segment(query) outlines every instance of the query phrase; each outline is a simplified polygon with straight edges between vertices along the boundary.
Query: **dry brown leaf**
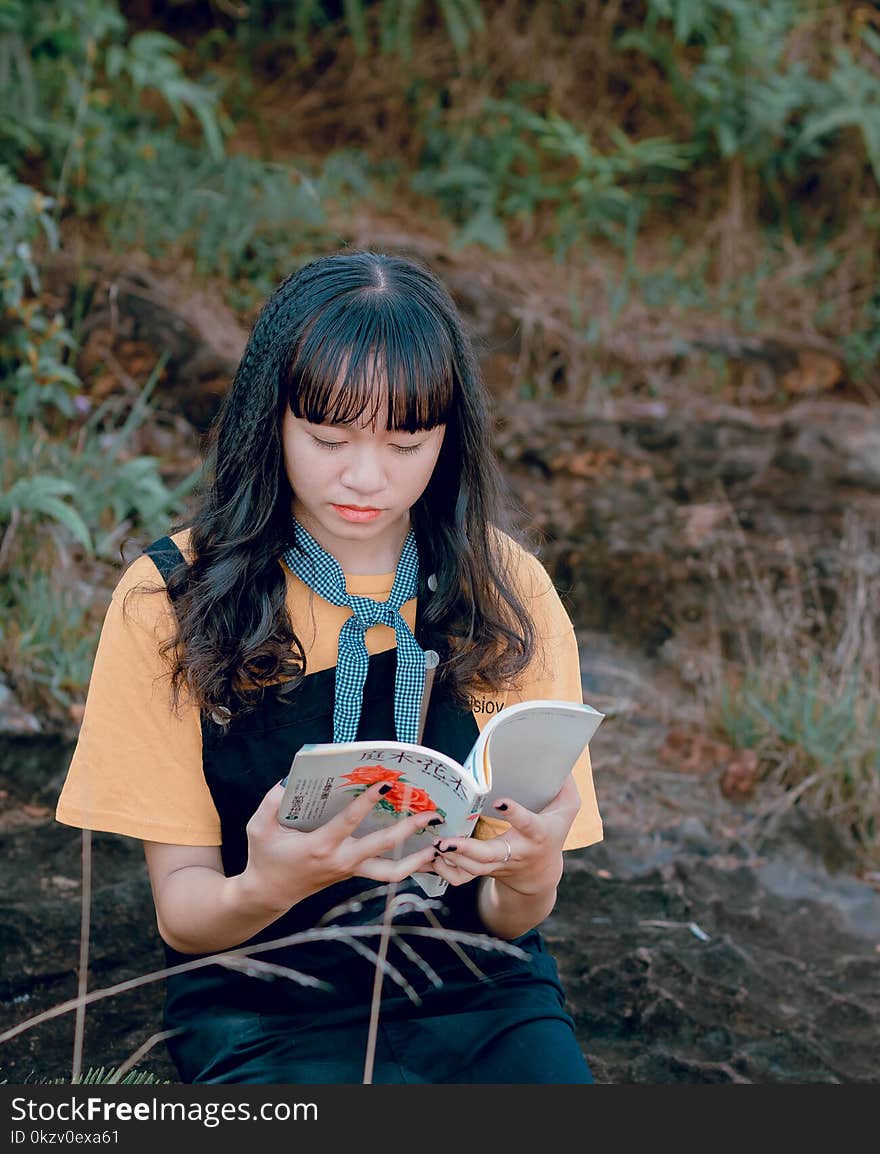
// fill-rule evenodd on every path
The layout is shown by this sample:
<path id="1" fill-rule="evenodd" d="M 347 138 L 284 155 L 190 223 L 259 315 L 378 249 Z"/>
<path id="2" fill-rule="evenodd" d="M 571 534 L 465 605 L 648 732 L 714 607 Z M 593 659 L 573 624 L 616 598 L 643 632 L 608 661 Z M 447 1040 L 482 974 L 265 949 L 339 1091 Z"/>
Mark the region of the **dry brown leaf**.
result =
<path id="1" fill-rule="evenodd" d="M 785 391 L 791 394 L 815 394 L 831 390 L 840 382 L 843 376 L 842 365 L 829 356 L 813 350 L 799 350 L 797 366 L 782 374 L 781 382 Z"/>
<path id="2" fill-rule="evenodd" d="M 720 781 L 721 793 L 730 800 L 737 800 L 749 797 L 754 791 L 758 776 L 759 762 L 757 753 L 753 750 L 743 750 L 730 760 L 723 770 Z"/>
<path id="3" fill-rule="evenodd" d="M 21 808 L 23 813 L 30 817 L 37 818 L 42 818 L 47 817 L 51 814 L 51 810 L 47 807 L 38 804 L 24 803 Z"/>
<path id="4" fill-rule="evenodd" d="M 660 751 L 660 759 L 675 769 L 685 773 L 705 773 L 728 761 L 734 752 L 731 747 L 704 734 L 672 728 L 668 733 Z"/>
<path id="5" fill-rule="evenodd" d="M 602 476 L 610 471 L 610 466 L 614 459 L 614 454 L 607 450 L 586 450 L 581 452 L 556 454 L 548 463 L 552 473 L 566 473 L 572 476 L 585 478 Z"/>

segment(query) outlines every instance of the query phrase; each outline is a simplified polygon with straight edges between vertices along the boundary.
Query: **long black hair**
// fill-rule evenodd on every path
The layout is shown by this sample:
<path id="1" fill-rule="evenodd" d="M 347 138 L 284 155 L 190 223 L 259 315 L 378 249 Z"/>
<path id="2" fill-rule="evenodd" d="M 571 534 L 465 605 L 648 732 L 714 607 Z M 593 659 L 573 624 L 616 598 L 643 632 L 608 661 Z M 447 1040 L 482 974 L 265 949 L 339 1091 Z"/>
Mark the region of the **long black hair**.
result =
<path id="1" fill-rule="evenodd" d="M 388 428 L 413 432 L 447 425 L 441 451 L 430 481 L 411 513 L 423 572 L 436 574 L 437 588 L 424 609 L 424 625 L 447 638 L 450 652 L 441 673 L 460 700 L 474 687 L 501 688 L 525 668 L 535 652 L 534 627 L 517 590 L 505 537 L 507 504 L 492 444 L 489 400 L 472 347 L 450 294 L 434 273 L 409 257 L 366 251 L 346 251 L 317 258 L 283 281 L 264 305 L 250 335 L 232 385 L 215 423 L 209 458 L 209 482 L 190 524 L 190 563 L 174 572 L 168 582 L 178 621 L 178 635 L 169 641 L 175 696 L 183 686 L 201 707 L 247 711 L 268 684 L 289 689 L 306 673 L 306 655 L 286 610 L 286 578 L 279 557 L 292 542 L 292 492 L 284 469 L 281 430 L 284 407 L 314 423 L 341 423 L 375 416 L 385 406 Z"/>

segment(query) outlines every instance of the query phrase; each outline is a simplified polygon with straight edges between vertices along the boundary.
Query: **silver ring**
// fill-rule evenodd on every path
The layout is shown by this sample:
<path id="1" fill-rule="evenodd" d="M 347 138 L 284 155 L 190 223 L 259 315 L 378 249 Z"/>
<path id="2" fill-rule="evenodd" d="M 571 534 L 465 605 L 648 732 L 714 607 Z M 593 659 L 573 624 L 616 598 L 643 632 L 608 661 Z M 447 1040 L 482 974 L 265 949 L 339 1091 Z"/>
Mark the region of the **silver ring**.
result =
<path id="1" fill-rule="evenodd" d="M 511 847 L 509 842 L 507 839 L 501 838 L 501 839 L 507 847 L 507 851 L 506 855 L 499 864 L 506 864 L 510 860 L 511 854 Z"/>

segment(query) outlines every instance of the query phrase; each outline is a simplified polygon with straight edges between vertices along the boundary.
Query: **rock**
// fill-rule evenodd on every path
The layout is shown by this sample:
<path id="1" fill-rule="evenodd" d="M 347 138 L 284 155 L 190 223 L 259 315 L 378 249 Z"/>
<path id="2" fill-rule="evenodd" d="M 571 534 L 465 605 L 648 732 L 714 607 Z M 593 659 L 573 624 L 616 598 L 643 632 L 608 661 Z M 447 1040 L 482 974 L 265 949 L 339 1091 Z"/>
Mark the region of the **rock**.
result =
<path id="1" fill-rule="evenodd" d="M 880 412 L 855 402 L 803 399 L 781 412 L 756 414 L 699 400 L 689 412 L 622 402 L 612 411 L 587 420 L 572 405 L 549 401 L 510 406 L 499 433 L 501 452 L 514 494 L 531 517 L 545 564 L 577 613 L 577 626 L 613 634 L 675 661 L 695 660 L 694 678 L 704 676 L 699 666 L 715 644 L 729 654 L 738 645 L 742 622 L 735 615 L 745 604 L 738 564 L 760 556 L 760 574 L 771 584 L 792 580 L 793 558 L 807 585 L 816 573 L 815 592 L 832 603 L 840 584 L 840 543 L 855 522 L 864 525 L 867 543 L 858 556 L 869 558 L 879 552 L 870 535 L 880 521 Z"/>
<path id="2" fill-rule="evenodd" d="M 38 734 L 42 732 L 42 725 L 36 716 L 22 707 L 9 687 L 4 681 L 0 678 L 0 739 L 7 736 L 14 737 L 31 734 Z"/>

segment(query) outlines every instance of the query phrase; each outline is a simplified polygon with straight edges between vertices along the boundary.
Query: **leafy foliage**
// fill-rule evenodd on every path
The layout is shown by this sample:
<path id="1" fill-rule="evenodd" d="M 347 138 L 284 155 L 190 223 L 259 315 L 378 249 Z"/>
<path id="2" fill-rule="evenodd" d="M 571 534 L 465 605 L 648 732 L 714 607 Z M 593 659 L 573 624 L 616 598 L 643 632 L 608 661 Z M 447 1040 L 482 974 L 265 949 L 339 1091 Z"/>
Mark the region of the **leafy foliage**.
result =
<path id="1" fill-rule="evenodd" d="M 7 222 L 0 257 L 0 303 L 5 319 L 0 335 L 0 601 L 0 657 L 4 668 L 11 671 L 24 700 L 44 703 L 50 712 L 73 705 L 84 690 L 97 637 L 97 625 L 84 607 L 90 602 L 71 589 L 67 570 L 77 554 L 93 561 L 114 561 L 122 539 L 130 532 L 157 532 L 177 516 L 198 476 L 196 472 L 172 488 L 165 483 L 158 458 L 132 453 L 132 439 L 149 414 L 148 401 L 165 361 L 159 362 L 136 403 L 123 418 L 111 417 L 108 404 L 93 411 L 69 356 L 76 344 L 60 313 L 47 318 L 39 295 L 40 283 L 32 244 L 41 237 L 54 247 L 58 238 L 49 213 L 51 201 L 17 182 L 0 167 L 0 220 Z"/>
<path id="2" fill-rule="evenodd" d="M 460 56 L 465 56 L 473 41 L 486 28 L 481 0 L 436 0 L 436 5 L 422 0 L 342 0 L 342 5 L 324 0 L 300 0 L 294 5 L 272 0 L 259 0 L 249 5 L 240 33 L 241 39 L 250 44 L 268 39 L 290 38 L 300 60 L 311 60 L 315 37 L 331 30 L 337 38 L 350 40 L 357 54 L 362 57 L 374 50 L 384 56 L 411 59 L 419 22 L 430 18 L 432 8 L 437 8 L 445 34 Z"/>
<path id="3" fill-rule="evenodd" d="M 158 31 L 127 34 L 127 25 L 114 0 L 71 0 L 63 6 L 44 0 L 22 3 L 14 1 L 6 6 L 0 31 L 0 155 L 13 165 L 38 159 L 47 166 L 46 179 L 54 185 L 58 200 L 69 195 L 73 209 L 86 212 L 102 201 L 101 189 L 116 145 L 130 132 L 154 138 L 161 135 L 165 112 L 179 124 L 197 123 L 209 154 L 216 160 L 223 155 L 223 137 L 229 126 L 220 106 L 218 89 L 206 77 L 198 82 L 188 79 L 179 62 L 180 44 Z M 157 97 L 155 112 L 149 101 Z"/>
<path id="4" fill-rule="evenodd" d="M 737 158 L 760 172 L 768 183 L 795 176 L 805 162 L 822 157 L 840 138 L 841 129 L 857 128 L 875 178 L 880 185 L 880 82 L 875 64 L 880 38 L 870 27 L 860 26 L 854 50 L 838 44 L 833 49 L 831 66 L 794 55 L 791 46 L 796 35 L 814 35 L 823 8 L 813 0 L 771 0 L 757 5 L 750 0 L 706 0 L 705 4 L 684 0 L 649 0 L 645 26 L 624 32 L 616 47 L 646 54 L 662 68 L 681 107 L 692 117 L 696 149 L 704 163 L 719 157 L 727 161 Z M 864 64 L 858 57 L 864 49 L 868 55 Z"/>
<path id="5" fill-rule="evenodd" d="M 176 3 L 151 16 L 113 0 L 8 0 L 0 9 L 0 274 L 5 315 L 0 332 L 0 583 L 8 610 L 25 605 L 33 627 L 3 636 L 3 660 L 21 682 L 30 653 L 36 671 L 56 628 L 26 598 L 61 604 L 59 587 L 41 587 L 34 574 L 50 557 L 109 565 L 125 533 L 167 522 L 195 480 L 169 485 L 159 460 L 137 452 L 138 431 L 163 364 L 158 363 L 140 401 L 122 418 L 110 406 L 95 410 L 75 368 L 76 326 L 42 289 L 39 254 L 56 248 L 64 229 L 158 258 L 185 262 L 196 278 L 222 278 L 234 305 L 246 313 L 304 256 L 347 241 L 347 222 L 361 203 L 389 210 L 414 194 L 456 226 L 455 242 L 513 255 L 515 246 L 542 245 L 568 271 L 601 251 L 614 253 L 601 273 L 603 314 L 571 288 L 568 327 L 573 355 L 604 391 L 621 387 L 621 366 L 600 361 L 607 328 L 626 323 L 628 312 L 667 312 L 698 325 L 712 315 L 740 333 L 766 332 L 790 320 L 773 310 L 792 250 L 804 309 L 797 323 L 837 341 L 852 381 L 877 390 L 880 349 L 880 23 L 867 6 L 830 6 L 811 0 L 651 0 L 591 26 L 600 4 L 568 0 L 541 23 L 539 5 L 497 0 L 254 0 L 246 6 Z M 272 152 L 271 126 L 292 92 L 289 139 L 325 140 L 309 123 L 326 124 L 326 146 Z M 527 349 L 516 387 L 540 390 L 564 353 L 564 338 L 556 334 L 529 355 L 544 362 L 544 378 L 530 379 Z M 740 716 L 787 734 L 787 702 L 762 689 L 775 705 L 762 715 L 739 702 Z M 608 49 L 600 77 L 584 76 L 581 56 L 592 41 Z M 703 387 L 722 384 L 730 363 L 713 353 Z M 741 256 L 737 268 L 726 268 L 716 251 L 725 244 Z M 391 122 L 401 155 L 385 154 L 383 133 Z M 51 692 L 73 701 L 75 672 Z M 531 48 L 533 28 L 546 38 Z"/>
<path id="6" fill-rule="evenodd" d="M 130 164 L 121 167 L 116 156 L 103 187 L 106 233 L 117 248 L 140 247 L 152 255 L 191 253 L 198 277 L 221 277 L 233 286 L 237 302 L 244 308 L 265 297 L 289 268 L 293 250 L 318 240 L 327 226 L 327 205 L 332 203 L 338 210 L 370 189 L 366 163 L 356 152 L 335 154 L 322 166 L 272 163 L 237 154 L 218 161 L 188 144 L 166 137 L 146 143 L 136 136 L 126 143 Z M 151 171 L 157 168 L 167 175 L 161 182 L 154 181 Z"/>
<path id="7" fill-rule="evenodd" d="M 635 211 L 638 216 L 651 185 L 659 185 L 672 172 L 686 171 L 690 163 L 688 149 L 664 138 L 633 141 L 617 128 L 611 134 L 612 147 L 605 151 L 598 149 L 588 135 L 559 115 L 534 113 L 514 94 L 503 100 L 489 100 L 470 118 L 451 129 L 437 109 L 425 137 L 427 141 L 420 169 L 412 181 L 417 191 L 434 194 L 450 216 L 461 223 L 458 245 L 480 241 L 497 250 L 508 246 L 507 222 L 517 222 L 531 234 L 542 217 L 544 235 L 559 256 L 591 234 L 618 237 Z"/>

